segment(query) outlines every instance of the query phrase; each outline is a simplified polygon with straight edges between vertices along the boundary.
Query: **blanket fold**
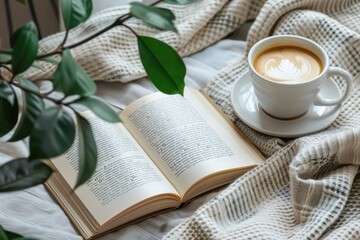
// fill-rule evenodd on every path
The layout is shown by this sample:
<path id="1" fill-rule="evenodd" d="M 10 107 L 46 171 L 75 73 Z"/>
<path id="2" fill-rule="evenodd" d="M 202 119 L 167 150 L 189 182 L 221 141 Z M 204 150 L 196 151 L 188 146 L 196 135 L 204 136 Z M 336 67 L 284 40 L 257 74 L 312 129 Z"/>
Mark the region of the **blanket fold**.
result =
<path id="1" fill-rule="evenodd" d="M 174 5 L 163 3 L 157 5 L 157 6 L 171 9 L 176 16 L 176 24 L 179 34 L 167 31 L 160 31 L 150 26 L 143 23 L 139 19 L 131 18 L 125 22 L 128 26 L 132 27 L 137 34 L 155 37 L 167 43 L 177 50 L 180 55 L 184 57 L 199 51 L 223 38 L 228 34 L 235 30 L 240 24 L 249 19 L 254 19 L 262 2 L 254 0 L 250 1 L 233 1 L 228 5 L 229 0 L 216 0 L 206 1 L 202 0 L 188 5 Z M 139 57 L 136 37 L 127 29 L 121 26 L 118 26 L 87 42 L 71 50 L 72 55 L 90 76 L 95 80 L 128 82 L 146 76 Z M 76 28 L 70 31 L 65 47 L 78 42 L 92 35 L 112 23 L 119 17 L 129 12 L 129 6 L 121 6 L 107 9 L 92 16 L 88 21 Z M 48 52 L 56 49 L 62 41 L 64 37 L 64 32 L 47 37 L 40 42 L 39 53 Z M 46 63 L 42 63 L 47 71 L 35 71 L 27 74 L 33 79 L 48 79 L 56 67 Z"/>

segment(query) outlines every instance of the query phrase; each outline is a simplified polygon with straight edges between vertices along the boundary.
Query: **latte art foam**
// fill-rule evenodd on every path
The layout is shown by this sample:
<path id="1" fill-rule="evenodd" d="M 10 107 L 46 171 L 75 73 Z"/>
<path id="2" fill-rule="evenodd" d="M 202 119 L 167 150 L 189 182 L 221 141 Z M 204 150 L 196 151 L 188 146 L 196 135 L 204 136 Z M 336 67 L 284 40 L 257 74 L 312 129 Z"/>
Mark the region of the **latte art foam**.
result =
<path id="1" fill-rule="evenodd" d="M 322 70 L 322 65 L 320 59 L 313 53 L 305 49 L 299 47 L 287 46 L 281 46 L 268 49 L 263 52 L 255 59 L 254 64 L 255 69 L 259 74 L 268 79 L 273 81 L 294 83 L 307 81 L 313 79 L 317 76 L 321 74 Z"/>

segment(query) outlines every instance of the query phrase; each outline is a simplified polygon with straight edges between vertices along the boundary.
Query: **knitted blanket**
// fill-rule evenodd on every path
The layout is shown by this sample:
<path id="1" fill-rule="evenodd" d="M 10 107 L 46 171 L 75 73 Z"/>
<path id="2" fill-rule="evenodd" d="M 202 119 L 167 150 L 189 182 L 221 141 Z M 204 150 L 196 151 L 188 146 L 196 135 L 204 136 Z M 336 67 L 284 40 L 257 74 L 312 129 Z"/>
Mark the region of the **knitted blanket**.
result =
<path id="1" fill-rule="evenodd" d="M 235 116 L 229 97 L 234 82 L 247 67 L 245 59 L 221 71 L 216 78 L 212 80 L 207 89 L 208 93 L 229 117 L 268 158 L 265 164 L 249 172 L 241 177 L 207 204 L 202 207 L 188 220 L 171 231 L 165 238 L 170 239 L 184 238 L 191 239 L 360 239 L 360 178 L 357 174 L 360 159 L 360 1 L 354 0 L 232 0 L 204 0 L 184 7 L 165 5 L 175 12 L 179 34 L 158 31 L 133 19 L 127 22 L 138 34 L 151 35 L 168 42 L 183 56 L 196 52 L 226 36 L 247 20 L 256 19 L 248 35 L 248 49 L 257 41 L 270 35 L 279 34 L 291 34 L 303 36 L 311 39 L 322 45 L 329 54 L 331 65 L 341 67 L 351 72 L 354 77 L 354 87 L 351 98 L 344 103 L 341 113 L 334 123 L 324 131 L 297 139 L 287 140 L 267 136 L 250 129 Z M 135 37 L 125 29 L 118 27 L 83 45 L 72 50 L 73 54 L 89 74 L 97 80 L 119 81 L 126 82 L 146 75 L 138 58 Z M 127 8 L 113 8 L 100 13 L 70 33 L 69 42 L 75 42 L 114 20 L 118 16 L 126 12 Z M 40 51 L 51 50 L 62 40 L 63 32 L 45 39 L 42 43 Z M 38 73 L 37 77 L 42 78 L 45 73 Z M 336 80 L 341 88 L 343 82 Z"/>
<path id="2" fill-rule="evenodd" d="M 233 83 L 247 67 L 245 59 L 237 64 L 224 69 L 210 84 L 206 90 L 222 109 L 265 155 L 269 156 L 265 164 L 249 172 L 240 178 L 207 204 L 197 210 L 193 216 L 168 234 L 165 239 L 300 239 L 360 239 L 360 177 L 358 172 L 360 161 L 360 42 L 360 1 L 326 0 L 276 0 L 266 2 L 259 10 L 258 14 L 248 36 L 248 49 L 257 41 L 267 36 L 277 34 L 293 34 L 310 38 L 323 46 L 330 56 L 331 65 L 343 67 L 354 75 L 354 87 L 351 98 L 343 105 L 342 112 L 333 124 L 322 132 L 288 141 L 263 135 L 249 128 L 235 116 L 229 97 Z M 244 15 L 250 11 L 251 1 L 231 1 L 221 13 L 225 15 L 227 11 L 239 11 Z"/>

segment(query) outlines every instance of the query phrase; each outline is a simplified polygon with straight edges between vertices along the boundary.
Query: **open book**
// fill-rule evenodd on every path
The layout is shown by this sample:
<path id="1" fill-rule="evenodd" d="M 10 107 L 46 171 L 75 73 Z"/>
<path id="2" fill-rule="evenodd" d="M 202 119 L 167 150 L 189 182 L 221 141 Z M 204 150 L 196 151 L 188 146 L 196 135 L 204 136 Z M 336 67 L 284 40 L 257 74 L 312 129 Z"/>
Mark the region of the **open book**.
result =
<path id="1" fill-rule="evenodd" d="M 117 124 L 105 122 L 89 112 L 84 112 L 83 116 L 89 120 L 98 146 L 98 164 L 95 174 L 87 183 L 72 192 L 77 176 L 77 144 L 73 145 L 67 153 L 51 161 L 51 166 L 57 170 L 45 185 L 55 197 L 85 239 L 94 238 L 114 229 L 167 209 L 179 207 L 182 203 L 200 194 L 225 184 L 229 183 L 251 168 L 263 163 L 263 156 L 237 130 L 214 106 L 205 95 L 196 90 L 186 88 L 184 98 L 179 95 L 166 95 L 159 92 L 148 95 L 135 101 L 122 111 L 120 115 L 122 122 Z"/>

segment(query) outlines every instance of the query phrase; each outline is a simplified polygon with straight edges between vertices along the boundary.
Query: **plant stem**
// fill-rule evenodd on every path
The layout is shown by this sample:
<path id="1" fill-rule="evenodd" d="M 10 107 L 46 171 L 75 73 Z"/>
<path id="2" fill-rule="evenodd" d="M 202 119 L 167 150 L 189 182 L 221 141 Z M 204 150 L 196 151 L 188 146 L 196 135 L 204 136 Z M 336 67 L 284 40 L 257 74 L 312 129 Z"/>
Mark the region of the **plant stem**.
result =
<path id="1" fill-rule="evenodd" d="M 138 36 L 138 34 L 130 27 L 128 25 L 122 24 L 122 26 L 123 26 L 129 30 L 136 36 Z"/>
<path id="2" fill-rule="evenodd" d="M 13 73 L 12 69 L 5 65 L 1 65 L 0 63 L 0 74 L 1 72 L 1 68 L 4 68 L 5 69 L 12 74 L 11 79 L 9 81 L 10 83 L 13 82 L 15 75 Z M 3 78 L 2 73 L 0 77 L 1 78 Z"/>
<path id="3" fill-rule="evenodd" d="M 33 90 L 28 88 L 21 85 L 16 82 L 12 81 L 14 82 L 8 82 L 8 83 L 21 89 L 22 90 L 32 94 L 34 94 L 41 98 L 49 100 L 55 103 L 60 105 L 61 103 L 62 105 L 62 101 L 61 99 L 59 100 L 52 98 L 48 96 L 46 95 L 48 94 L 42 94 Z"/>
<path id="4" fill-rule="evenodd" d="M 104 28 L 90 36 L 76 43 L 66 46 L 62 46 L 64 45 L 67 38 L 67 36 L 66 35 L 62 44 L 60 44 L 61 48 L 57 48 L 57 49 L 51 52 L 39 55 L 37 58 L 38 59 L 44 58 L 50 56 L 57 54 L 61 54 L 62 53 L 64 49 L 71 49 L 83 44 L 106 32 L 116 26 L 120 25 L 124 25 L 123 22 L 131 18 L 132 17 L 130 13 L 128 13 L 119 17 L 110 25 Z M 163 0 L 159 0 L 149 5 L 153 6 L 161 2 Z M 68 34 L 68 31 L 65 33 Z"/>
<path id="5" fill-rule="evenodd" d="M 67 46 L 66 46 L 63 48 L 71 49 L 83 44 L 102 34 L 106 32 L 112 28 L 118 25 L 117 20 L 110 25 L 104 28 L 92 35 L 74 44 Z"/>
<path id="6" fill-rule="evenodd" d="M 131 31 L 134 35 L 138 36 L 138 34 L 130 27 L 124 24 L 124 22 L 132 17 L 130 13 L 127 13 L 117 18 L 113 23 L 97 32 L 90 36 L 76 43 L 64 47 L 70 31 L 66 31 L 64 38 L 57 49 L 53 51 L 46 53 L 38 55 L 36 59 L 39 60 L 56 54 L 60 54 L 66 49 L 71 49 L 83 44 L 110 30 L 111 29 L 116 26 L 122 25 Z M 21 85 L 14 81 L 14 75 L 10 81 L 2 80 L 1 78 L 0 80 L 5 81 L 12 85 L 17 87 L 24 91 L 29 93 L 34 94 L 41 98 L 47 99 L 57 104 L 67 105 L 71 103 L 63 103 L 63 101 L 66 97 L 58 100 L 47 96 L 55 90 L 52 90 L 44 94 L 35 91 L 31 89 L 25 87 Z M 4 62 L 0 62 L 0 67 L 6 69 L 12 73 L 12 70 L 8 67 L 3 64 L 8 64 L 12 61 L 6 61 Z M 0 49 L 0 53 L 12 55 L 12 51 L 10 50 Z M 161 2 L 163 0 L 159 0 L 149 5 L 153 6 Z"/>
<path id="7" fill-rule="evenodd" d="M 1 67 L 7 70 L 12 73 L 13 73 L 11 69 L 5 65 L 0 65 L 0 69 Z"/>
<path id="8" fill-rule="evenodd" d="M 8 66 L 1 65 L 0 67 L 4 68 L 11 72 L 13 75 L 13 77 L 8 81 L 0 78 L 0 81 L 4 81 L 11 85 L 15 86 L 26 92 L 37 95 L 38 97 L 42 98 L 47 99 L 57 104 L 63 104 L 62 101 L 64 99 L 57 100 L 46 95 L 48 95 L 55 90 L 53 88 L 51 91 L 44 94 L 42 94 L 38 92 L 23 86 L 14 81 L 15 76 L 10 68 L 6 67 Z"/>
<path id="9" fill-rule="evenodd" d="M 37 56 L 37 59 L 41 59 L 47 57 L 57 54 L 61 54 L 62 53 L 64 49 L 71 49 L 83 44 L 104 33 L 112 28 L 117 25 L 117 21 L 115 21 L 115 22 L 108 26 L 104 28 L 92 35 L 74 44 L 67 46 L 61 46 L 62 44 L 60 45 L 61 47 L 51 52 L 50 52 Z"/>
<path id="10" fill-rule="evenodd" d="M 114 27 L 119 25 L 123 25 L 123 22 L 131 18 L 132 17 L 130 13 L 128 13 L 119 17 L 110 25 L 88 37 L 76 43 L 66 46 L 64 46 L 65 43 L 67 39 L 69 32 L 70 31 L 66 31 L 65 36 L 63 41 L 56 50 L 46 53 L 38 55 L 36 59 L 39 60 L 43 58 L 51 56 L 56 54 L 60 54 L 62 53 L 64 49 L 71 49 L 83 44 L 106 32 Z M 0 53 L 9 54 L 13 53 L 12 52 L 7 50 L 1 50 L 0 48 Z M 161 2 L 163 0 L 159 0 L 149 5 L 153 6 Z M 9 64 L 10 62 L 11 61 L 8 61 L 4 62 L 0 62 L 0 64 Z"/>
<path id="11" fill-rule="evenodd" d="M 47 92 L 42 93 L 45 95 L 48 95 L 54 92 L 56 90 L 52 89 Z"/>
<path id="12" fill-rule="evenodd" d="M 67 40 L 69 33 L 68 29 L 65 33 L 65 34 L 64 38 L 62 42 L 59 46 L 58 49 L 62 49 Z"/>

